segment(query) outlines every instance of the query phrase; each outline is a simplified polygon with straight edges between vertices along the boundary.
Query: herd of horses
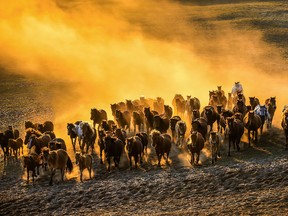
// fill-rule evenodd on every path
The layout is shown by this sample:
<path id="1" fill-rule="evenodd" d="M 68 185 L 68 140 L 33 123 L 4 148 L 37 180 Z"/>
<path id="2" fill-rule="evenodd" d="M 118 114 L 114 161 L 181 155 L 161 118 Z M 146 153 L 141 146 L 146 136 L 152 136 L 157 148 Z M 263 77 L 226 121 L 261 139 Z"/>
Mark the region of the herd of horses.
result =
<path id="1" fill-rule="evenodd" d="M 182 95 L 176 94 L 172 101 L 172 107 L 165 104 L 163 98 L 149 99 L 144 98 L 111 104 L 111 108 L 113 119 L 109 120 L 106 110 L 92 108 L 90 114 L 92 123 L 80 119 L 74 123 L 67 123 L 67 132 L 74 150 L 76 162 L 79 166 L 81 182 L 83 170 L 87 168 L 91 177 L 93 158 L 91 154 L 95 152 L 95 146 L 96 140 L 99 147 L 100 164 L 106 163 L 107 170 L 110 171 L 112 158 L 116 168 L 119 166 L 122 155 L 126 151 L 130 164 L 130 168 L 134 167 L 132 164 L 133 160 L 136 168 L 143 163 L 143 158 L 147 153 L 149 143 L 154 150 L 160 167 L 162 156 L 168 165 L 170 152 L 173 145 L 190 153 L 191 157 L 190 164 L 198 165 L 201 151 L 207 144 L 211 151 L 211 162 L 215 163 L 220 156 L 220 149 L 227 137 L 229 145 L 228 156 L 231 156 L 231 147 L 240 151 L 240 142 L 245 130 L 247 130 L 249 147 L 252 141 L 256 146 L 258 138 L 258 133 L 262 134 L 263 127 L 266 123 L 267 129 L 271 128 L 274 114 L 276 109 L 276 97 L 269 97 L 262 106 L 257 97 L 249 97 L 249 103 L 241 90 L 233 94 L 229 93 L 227 98 L 219 85 L 217 90 L 209 91 L 209 103 L 201 109 L 199 98 L 188 96 L 185 100 Z M 4 163 L 9 155 L 15 155 L 16 161 L 21 149 L 23 154 L 23 143 L 29 149 L 29 153 L 23 157 L 24 166 L 27 170 L 27 182 L 29 182 L 29 174 L 31 170 L 34 185 L 34 179 L 39 173 L 39 169 L 49 170 L 51 175 L 49 184 L 53 185 L 53 177 L 58 168 L 61 172 L 61 177 L 63 181 L 65 171 L 72 172 L 73 164 L 67 152 L 67 148 L 64 139 L 55 136 L 53 122 L 47 121 L 42 124 L 37 124 L 27 121 L 25 125 L 25 137 L 23 141 L 19 136 L 19 132 L 11 127 L 0 135 L 0 142 L 4 155 Z M 284 107 L 283 111 L 282 126 L 286 136 L 286 151 L 288 147 L 288 107 Z M 79 145 L 80 152 L 77 151 Z M 103 160 L 103 151 L 105 156 Z"/>

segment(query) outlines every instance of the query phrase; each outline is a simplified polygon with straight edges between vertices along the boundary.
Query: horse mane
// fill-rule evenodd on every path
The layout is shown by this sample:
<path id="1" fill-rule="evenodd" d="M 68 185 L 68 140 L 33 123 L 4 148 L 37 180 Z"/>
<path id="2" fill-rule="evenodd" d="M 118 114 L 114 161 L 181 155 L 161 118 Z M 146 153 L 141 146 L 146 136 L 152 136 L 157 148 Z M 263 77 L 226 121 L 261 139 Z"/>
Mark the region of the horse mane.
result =
<path id="1" fill-rule="evenodd" d="M 151 134 L 152 137 L 159 136 L 161 135 L 160 131 L 159 131 L 155 129 L 153 129 L 150 134 Z"/>

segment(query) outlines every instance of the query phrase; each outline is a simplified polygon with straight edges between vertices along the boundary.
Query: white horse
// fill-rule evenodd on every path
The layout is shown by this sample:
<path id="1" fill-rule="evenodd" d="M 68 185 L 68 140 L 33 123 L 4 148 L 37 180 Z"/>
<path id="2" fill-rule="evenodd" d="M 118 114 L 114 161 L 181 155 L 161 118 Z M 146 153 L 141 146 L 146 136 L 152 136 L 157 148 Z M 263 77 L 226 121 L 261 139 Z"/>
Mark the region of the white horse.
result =
<path id="1" fill-rule="evenodd" d="M 184 143 L 185 135 L 187 128 L 186 123 L 183 121 L 181 120 L 177 122 L 175 127 L 176 137 L 176 144 L 177 146 L 182 147 L 183 143 Z"/>
<path id="2" fill-rule="evenodd" d="M 260 116 L 262 125 L 261 124 L 260 132 L 262 135 L 263 127 L 263 126 L 266 121 L 268 126 L 268 123 L 271 119 L 271 117 L 266 106 L 264 105 L 260 106 L 262 105 L 257 105 L 254 110 L 256 112 L 254 113 Z"/>

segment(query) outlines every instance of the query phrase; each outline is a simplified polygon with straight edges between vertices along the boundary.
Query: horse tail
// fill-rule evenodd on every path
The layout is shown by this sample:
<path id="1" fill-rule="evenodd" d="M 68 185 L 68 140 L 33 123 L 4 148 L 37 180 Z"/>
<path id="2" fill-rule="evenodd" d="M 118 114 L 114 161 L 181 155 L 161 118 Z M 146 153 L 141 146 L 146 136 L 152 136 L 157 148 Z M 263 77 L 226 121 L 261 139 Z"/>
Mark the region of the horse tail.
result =
<path id="1" fill-rule="evenodd" d="M 73 165 L 71 160 L 69 156 L 68 157 L 67 163 L 66 166 L 67 164 L 67 169 L 69 173 L 71 173 L 73 169 Z"/>

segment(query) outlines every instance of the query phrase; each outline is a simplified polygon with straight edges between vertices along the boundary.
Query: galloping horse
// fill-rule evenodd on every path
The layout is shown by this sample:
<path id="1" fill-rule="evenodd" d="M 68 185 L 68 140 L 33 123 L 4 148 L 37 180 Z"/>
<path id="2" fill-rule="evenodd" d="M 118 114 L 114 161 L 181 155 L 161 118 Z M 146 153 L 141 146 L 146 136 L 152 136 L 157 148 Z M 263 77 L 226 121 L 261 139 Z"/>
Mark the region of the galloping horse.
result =
<path id="1" fill-rule="evenodd" d="M 81 154 L 78 152 L 75 154 L 76 164 L 79 164 L 80 176 L 80 181 L 83 182 L 82 179 L 83 170 L 87 168 L 89 172 L 89 176 L 91 180 L 92 163 L 93 160 L 91 155 L 89 154 Z"/>
<path id="2" fill-rule="evenodd" d="M 271 97 L 265 100 L 265 104 L 267 108 L 270 115 L 270 119 L 268 121 L 267 128 L 271 128 L 274 115 L 276 108 L 277 108 L 276 103 L 276 97 Z"/>
<path id="3" fill-rule="evenodd" d="M 229 130 L 229 147 L 228 156 L 231 156 L 230 151 L 231 145 L 232 143 L 235 148 L 235 144 L 237 146 L 237 150 L 240 151 L 240 147 L 239 144 L 242 136 L 244 132 L 244 125 L 242 121 L 238 119 L 234 119 L 234 117 L 227 117 L 227 122 Z"/>
<path id="4" fill-rule="evenodd" d="M 69 173 L 71 173 L 73 169 L 73 165 L 71 160 L 68 154 L 65 150 L 61 149 L 50 151 L 48 149 L 45 151 L 43 151 L 43 156 L 47 163 L 51 173 L 51 176 L 49 184 L 52 185 L 53 183 L 53 176 L 55 175 L 56 169 L 60 169 L 61 173 L 61 178 L 63 182 L 64 180 L 64 173 L 66 169 L 67 169 Z"/>
<path id="5" fill-rule="evenodd" d="M 140 159 L 140 164 L 142 163 L 143 145 L 140 137 L 136 136 L 134 136 L 127 139 L 126 151 L 127 151 L 130 162 L 130 170 L 132 167 L 132 157 L 134 157 L 135 164 L 135 168 L 137 168 L 138 158 Z"/>
<path id="6" fill-rule="evenodd" d="M 85 144 L 86 146 L 86 155 L 88 152 L 88 150 L 90 146 L 92 153 L 94 149 L 94 147 L 95 141 L 97 137 L 96 129 L 91 125 L 87 122 L 82 125 L 83 135 L 83 142 L 81 148 L 83 153 Z"/>
<path id="7" fill-rule="evenodd" d="M 222 138 L 219 132 L 212 131 L 212 132 L 210 133 L 209 142 L 211 146 L 211 150 L 212 164 L 217 161 L 217 157 L 220 157 L 220 149 L 222 142 Z"/>
<path id="8" fill-rule="evenodd" d="M 262 135 L 263 130 L 263 126 L 265 122 L 268 122 L 270 118 L 271 118 L 266 106 L 264 105 L 257 105 L 254 110 L 255 112 L 255 114 L 259 115 L 261 119 L 260 135 L 261 133 Z"/>
<path id="9" fill-rule="evenodd" d="M 281 123 L 281 125 L 284 131 L 286 140 L 286 145 L 285 150 L 288 150 L 288 112 L 284 112 L 283 115 Z"/>
<path id="10" fill-rule="evenodd" d="M 192 131 L 197 131 L 201 133 L 205 141 L 206 141 L 207 129 L 207 120 L 203 117 L 199 117 L 201 118 L 198 118 L 192 121 Z"/>
<path id="11" fill-rule="evenodd" d="M 152 130 L 151 134 L 152 140 L 152 145 L 155 149 L 158 160 L 158 166 L 160 166 L 162 155 L 164 159 L 164 154 L 166 154 L 166 164 L 168 164 L 168 159 L 172 144 L 171 136 L 168 134 L 162 134 L 158 131 L 156 130 Z"/>
<path id="12" fill-rule="evenodd" d="M 192 131 L 187 143 L 187 147 L 189 150 L 191 154 L 191 158 L 190 162 L 192 166 L 193 164 L 198 165 L 200 153 L 201 151 L 204 147 L 204 143 L 205 141 L 201 133 L 200 133 L 196 131 Z M 196 155 L 196 162 L 195 159 L 195 153 Z"/>
<path id="13" fill-rule="evenodd" d="M 107 114 L 105 110 L 101 109 L 92 108 L 90 114 L 91 114 L 90 119 L 91 120 L 93 121 L 93 127 L 94 129 L 97 123 L 99 128 L 99 124 L 103 121 L 101 120 L 107 120 Z"/>
<path id="14" fill-rule="evenodd" d="M 187 127 L 185 122 L 181 120 L 177 122 L 175 127 L 176 135 L 176 144 L 178 147 L 182 147 L 183 143 L 184 143 L 185 135 Z"/>
<path id="15" fill-rule="evenodd" d="M 254 138 L 255 136 L 255 142 L 257 142 L 258 138 L 258 130 L 261 126 L 262 124 L 260 116 L 254 113 L 256 112 L 252 111 L 249 111 L 244 117 L 243 121 L 244 123 L 245 128 L 248 129 L 248 135 L 249 147 L 250 145 L 250 139 L 251 141 L 250 133 L 252 130 L 252 134 Z"/>

